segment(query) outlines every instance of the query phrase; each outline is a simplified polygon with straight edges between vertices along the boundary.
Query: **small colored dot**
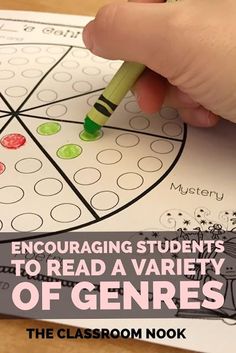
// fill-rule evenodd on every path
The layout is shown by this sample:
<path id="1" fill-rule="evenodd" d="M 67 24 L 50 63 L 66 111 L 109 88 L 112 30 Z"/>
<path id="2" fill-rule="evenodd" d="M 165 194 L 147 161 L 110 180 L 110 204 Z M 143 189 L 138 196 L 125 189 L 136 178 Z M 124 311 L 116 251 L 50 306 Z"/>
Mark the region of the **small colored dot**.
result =
<path id="1" fill-rule="evenodd" d="M 17 149 L 24 145 L 26 141 L 26 139 L 23 135 L 16 133 L 12 133 L 14 134 L 10 134 L 3 137 L 0 142 L 3 147 L 10 149 Z"/>
<path id="2" fill-rule="evenodd" d="M 0 175 L 4 172 L 6 168 L 4 164 L 1 162 L 0 163 Z"/>
<path id="3" fill-rule="evenodd" d="M 79 137 L 80 135 L 81 140 L 89 142 L 90 141 L 95 141 L 101 138 L 102 136 L 103 135 L 101 130 L 97 131 L 95 134 L 91 134 L 87 132 L 84 130 L 80 133 Z"/>
<path id="4" fill-rule="evenodd" d="M 57 152 L 57 156 L 60 158 L 65 159 L 73 159 L 77 157 L 82 153 L 82 149 L 79 145 L 73 144 L 68 144 L 59 148 Z"/>
<path id="5" fill-rule="evenodd" d="M 50 123 L 45 123 L 40 125 L 37 129 L 38 134 L 45 136 L 48 136 L 53 135 L 57 133 L 61 130 L 61 125 L 59 123 L 53 122 L 48 122 Z"/>

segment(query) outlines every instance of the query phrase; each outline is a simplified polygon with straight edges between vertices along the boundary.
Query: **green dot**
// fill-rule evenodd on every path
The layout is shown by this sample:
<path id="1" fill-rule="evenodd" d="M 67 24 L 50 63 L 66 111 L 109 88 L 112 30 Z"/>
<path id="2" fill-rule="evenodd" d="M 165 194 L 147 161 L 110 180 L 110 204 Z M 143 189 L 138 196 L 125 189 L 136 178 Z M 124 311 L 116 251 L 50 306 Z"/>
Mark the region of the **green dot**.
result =
<path id="1" fill-rule="evenodd" d="M 79 137 L 80 135 L 81 140 L 86 141 L 95 141 L 101 138 L 102 136 L 103 135 L 101 130 L 98 131 L 93 134 L 91 134 L 87 132 L 84 130 L 80 133 Z"/>
<path id="2" fill-rule="evenodd" d="M 59 148 L 57 152 L 57 156 L 60 158 L 65 159 L 72 159 L 77 157 L 82 153 L 82 149 L 79 145 L 73 144 L 68 144 Z"/>
<path id="3" fill-rule="evenodd" d="M 37 128 L 37 131 L 40 135 L 47 136 L 53 135 L 57 133 L 61 130 L 61 125 L 59 123 L 53 122 L 50 122 L 42 124 Z"/>

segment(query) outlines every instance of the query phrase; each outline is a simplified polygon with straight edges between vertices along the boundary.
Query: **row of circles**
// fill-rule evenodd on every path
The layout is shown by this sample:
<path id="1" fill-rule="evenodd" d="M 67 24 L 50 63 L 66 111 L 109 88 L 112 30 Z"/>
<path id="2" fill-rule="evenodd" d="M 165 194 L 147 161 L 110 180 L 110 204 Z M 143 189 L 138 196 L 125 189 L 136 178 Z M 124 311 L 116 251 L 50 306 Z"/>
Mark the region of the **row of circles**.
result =
<path id="1" fill-rule="evenodd" d="M 73 76 L 71 73 L 67 72 L 59 71 L 61 72 L 55 72 L 52 76 L 53 80 L 57 82 L 68 82 L 72 80 Z M 43 71 L 39 69 L 33 68 L 30 69 L 22 70 L 21 75 L 25 78 L 37 78 L 42 76 L 43 75 Z M 14 78 L 16 76 L 16 72 L 12 70 L 7 69 L 3 69 L 1 70 L 0 71 L 0 80 L 6 80 Z M 101 71 L 100 69 L 96 67 L 92 67 L 88 66 L 89 67 L 84 67 L 82 68 L 82 72 L 87 75 L 92 76 L 98 75 L 102 72 Z M 20 63 L 20 58 L 18 58 L 18 62 Z"/>
<path id="2" fill-rule="evenodd" d="M 52 105 L 46 109 L 46 115 L 52 118 L 58 118 L 63 116 L 67 114 L 68 110 L 67 106 L 63 104 L 54 104 Z M 130 119 L 130 127 L 136 129 L 143 130 L 147 129 L 150 125 L 150 121 L 147 117 L 140 115 L 141 116 L 136 116 Z M 131 105 L 127 104 L 125 108 L 128 112 L 133 113 L 132 109 L 133 110 Z M 53 94 L 52 94 L 51 98 L 56 99 L 55 93 Z M 76 90 L 81 89 L 81 85 L 80 88 L 76 88 L 76 84 L 75 86 Z M 77 85 L 80 85 L 79 81 Z M 46 92 L 50 94 L 51 90 L 50 92 Z"/>
<path id="3" fill-rule="evenodd" d="M 55 90 L 49 89 L 42 89 L 37 93 L 37 97 L 39 101 L 46 102 L 52 102 L 58 99 L 58 94 Z M 8 87 L 5 91 L 5 94 L 10 97 L 16 98 L 25 96 L 28 92 L 28 90 L 25 86 L 17 85 Z M 88 93 L 92 91 L 93 87 L 88 81 L 75 81 L 72 85 L 72 89 L 79 94 Z M 66 79 L 70 80 L 73 76 L 68 73 L 54 73 L 54 80 L 58 82 L 66 82 Z M 26 77 L 31 78 L 35 78 L 44 74 L 39 70 L 30 69 L 25 71 L 21 74 Z M 14 73 L 9 70 L 2 70 L 2 73 L 0 70 L 0 79 L 8 79 L 12 78 Z"/>
<path id="4" fill-rule="evenodd" d="M 26 78 L 37 78 L 43 76 L 43 71 L 35 68 L 22 71 L 21 75 Z M 53 79 L 58 82 L 68 82 L 72 79 L 72 75 L 67 72 L 60 72 L 53 75 Z M 92 66 L 89 66 L 82 68 L 82 72 L 87 75 L 92 76 L 100 75 L 101 71 L 99 68 Z M 0 70 L 0 80 L 5 80 L 13 78 L 17 74 L 12 70 L 8 70 Z M 61 63 L 61 67 L 68 69 L 75 69 L 80 66 L 78 62 L 72 60 L 68 60 Z M 28 64 L 28 59 L 20 58 L 11 59 L 10 64 L 18 66 L 20 65 L 24 65 Z M 44 64 L 52 64 L 55 60 L 49 57 L 41 57 L 36 59 L 36 62 L 41 65 Z M 103 80 L 105 83 L 109 83 L 113 76 L 112 74 L 107 74 L 103 76 Z"/>
<path id="5" fill-rule="evenodd" d="M 150 145 L 151 151 L 161 154 L 166 154 L 171 153 L 174 149 L 174 144 L 168 140 L 160 139 L 153 141 Z M 128 148 L 137 146 L 140 142 L 140 138 L 136 135 L 131 133 L 125 133 L 118 136 L 115 140 L 116 144 L 121 147 L 125 147 Z M 40 135 L 47 136 L 56 134 L 61 131 L 61 125 L 57 122 L 47 122 L 38 126 L 37 131 Z M 74 158 L 78 156 L 83 152 L 80 146 L 72 144 L 68 144 L 68 145 L 63 146 L 63 148 L 67 147 L 68 150 L 73 147 L 78 150 Z M 120 159 L 122 158 L 118 158 L 117 163 Z M 111 151 L 108 148 L 107 151 Z M 163 128 L 167 125 L 166 123 Z M 58 156 L 62 158 L 64 157 Z"/>
<path id="6" fill-rule="evenodd" d="M 58 99 L 58 95 L 56 91 L 51 89 L 45 89 L 37 92 L 37 97 L 40 101 L 45 102 L 52 102 Z M 52 117 L 60 117 L 65 115 L 68 110 L 67 106 L 63 104 L 58 104 L 54 103 L 51 107 L 49 107 L 45 113 Z M 80 94 L 84 93 L 88 93 L 92 91 L 92 86 L 89 82 L 85 81 L 77 81 L 73 83 L 73 89 Z M 135 102 L 131 101 L 126 103 L 124 107 L 127 112 L 132 113 L 140 113 L 141 111 Z M 144 116 L 143 118 L 144 122 L 140 123 L 140 129 L 146 129 L 150 124 L 150 120 Z M 95 96 L 89 97 L 87 100 L 87 104 L 92 107 L 95 103 L 98 98 L 97 94 L 95 100 Z M 160 115 L 164 118 L 168 119 L 169 114 L 166 110 L 161 110 Z M 49 115 L 49 110 L 50 108 L 51 112 Z"/>
<path id="7" fill-rule="evenodd" d="M 92 185 L 96 183 L 101 179 L 102 175 L 102 173 L 97 168 L 91 167 L 84 167 L 86 168 L 82 168 L 75 173 L 73 178 L 76 183 L 80 185 L 85 186 Z M 133 190 L 137 189 L 142 186 L 144 182 L 144 178 L 139 174 L 135 172 L 126 172 L 128 173 L 124 173 L 117 178 L 117 184 L 121 189 L 126 190 Z"/>
<path id="8" fill-rule="evenodd" d="M 38 54 L 42 52 L 42 51 L 47 52 L 50 54 L 64 54 L 66 50 L 66 48 L 62 46 L 54 46 L 46 48 L 46 50 L 45 51 L 45 47 L 43 51 L 41 47 L 35 46 L 25 46 L 19 50 L 17 48 L 10 46 L 0 47 L 0 54 L 13 55 L 20 52 L 27 54 Z M 90 56 L 91 60 L 96 63 L 107 63 L 110 61 L 108 60 L 97 56 L 91 55 L 91 54 L 88 50 L 84 49 L 73 49 L 70 53 L 72 57 L 82 59 L 88 58 Z M 114 61 L 109 63 L 109 65 L 113 70 L 117 70 L 120 66 L 122 62 Z M 55 60 L 53 57 L 51 58 Z"/>
<path id="9" fill-rule="evenodd" d="M 50 212 L 50 215 L 53 220 L 60 223 L 71 223 L 77 221 L 81 217 L 82 213 L 81 208 L 74 204 L 70 203 L 63 203 L 53 207 Z M 40 215 L 33 213 L 24 213 L 19 215 L 18 215 L 12 220 L 11 225 L 14 230 L 23 232 L 39 230 L 43 224 L 43 219 Z M 90 202 L 92 207 L 100 211 L 107 211 L 115 207 L 119 202 L 119 195 L 112 191 L 106 190 L 97 193 L 93 196 Z M 0 231 L 3 225 L 3 223 L 0 219 Z"/>
<path id="10" fill-rule="evenodd" d="M 63 203 L 53 207 L 50 212 L 50 215 L 53 220 L 60 223 L 71 223 L 77 221 L 81 217 L 82 213 L 81 208 L 74 204 L 70 203 Z M 41 228 L 43 224 L 43 218 L 39 214 L 28 212 L 30 213 L 23 213 L 18 215 L 12 220 L 11 225 L 14 230 L 20 232 L 29 232 L 35 231 Z M 106 191 L 99 192 L 93 196 L 90 203 L 96 209 L 100 211 L 106 211 L 111 209 L 115 207 L 119 202 L 119 196 L 115 193 L 111 191 L 106 190 Z M 0 219 L 0 231 L 3 227 L 3 223 Z"/>
<path id="11" fill-rule="evenodd" d="M 42 168 L 42 162 L 35 158 L 25 158 L 15 163 L 15 169 L 19 172 L 26 174 L 34 173 Z M 123 155 L 119 150 L 113 149 L 106 149 L 99 152 L 96 157 L 97 161 L 102 164 L 106 165 L 110 165 L 118 163 L 122 159 Z M 153 156 L 146 156 L 139 159 L 138 163 L 138 167 L 142 170 L 148 172 L 153 172 L 157 171 L 161 169 L 163 165 L 162 161 L 158 158 Z M 73 159 L 77 157 L 82 153 L 82 149 L 79 145 L 73 144 L 69 144 L 63 146 L 59 148 L 57 152 L 57 156 L 62 159 Z M 174 150 L 174 146 L 172 142 L 163 139 L 159 139 L 152 142 L 150 146 L 152 151 L 161 154 L 166 154 L 170 153 Z M 116 143 L 121 147 L 126 147 L 128 148 L 136 146 L 140 141 L 138 136 L 131 134 L 121 134 L 116 139 Z M 47 134 L 51 132 L 48 129 L 41 125 L 37 131 L 42 134 Z M 0 162 L 0 175 L 4 172 L 6 168 L 4 164 Z M 58 130 L 53 131 L 59 131 L 59 127 Z M 30 168 L 26 166 L 30 166 Z"/>
<path id="12" fill-rule="evenodd" d="M 36 193 L 42 196 L 53 196 L 61 192 L 63 188 L 63 184 L 60 180 L 53 178 L 45 178 L 40 180 L 35 184 L 34 189 Z M 96 183 L 100 180 L 102 175 L 100 171 L 96 168 L 92 167 L 85 167 L 75 172 L 74 177 L 73 176 L 75 182 L 80 185 L 85 186 L 91 185 Z M 133 190 L 137 189 L 142 186 L 144 182 L 144 178 L 140 174 L 133 172 L 124 173 L 117 178 L 117 184 L 121 189 L 128 190 Z M 24 196 L 24 192 L 21 188 L 14 186 L 7 186 L 0 189 L 0 203 L 8 204 L 15 203 L 21 200 Z M 42 163 L 40 160 L 33 158 L 28 158 L 18 161 L 15 165 L 15 169 L 19 172 L 23 174 L 30 174 L 35 173 L 42 168 Z M 155 166 L 159 168 L 163 163 L 159 160 L 161 164 Z M 145 161 L 140 160 L 140 163 L 143 162 L 145 167 Z M 4 168 L 5 171 L 5 165 Z"/>
<path id="13" fill-rule="evenodd" d="M 17 215 L 11 222 L 11 225 L 14 230 L 20 232 L 30 232 L 35 231 L 41 228 L 43 224 L 43 219 L 40 215 L 35 213 L 28 212 Z M 80 218 L 82 213 L 80 207 L 74 204 L 68 203 L 64 203 L 55 206 L 51 209 L 50 214 L 51 218 L 55 221 L 61 223 L 70 223 L 75 221 Z M 3 226 L 3 223 L 0 219 L 0 231 Z"/>
<path id="14" fill-rule="evenodd" d="M 0 48 L 0 54 L 12 55 L 20 51 L 26 54 L 37 54 L 41 52 L 42 50 L 42 48 L 37 46 L 25 46 L 21 48 L 17 48 L 12 46 L 5 46 Z M 52 47 L 43 48 L 44 50 L 45 51 L 51 54 L 61 54 L 65 53 L 66 49 L 65 47 L 61 46 L 50 46 Z"/>
<path id="15" fill-rule="evenodd" d="M 26 158 L 19 161 L 15 164 L 15 168 L 19 173 L 26 174 L 30 174 L 34 173 L 38 171 L 42 168 L 42 162 L 35 158 Z M 139 159 L 137 164 L 140 170 L 147 172 L 156 172 L 160 170 L 163 166 L 163 162 L 159 158 L 151 156 L 147 156 Z M 97 154 L 96 158 L 98 162 L 104 165 L 112 165 L 118 163 L 122 159 L 122 155 L 120 151 L 112 149 L 108 149 L 102 151 Z M 76 151 L 75 149 L 70 153 L 65 149 L 66 145 L 62 147 L 64 149 L 59 149 L 57 153 L 58 157 L 64 159 L 72 159 L 76 157 L 82 151 L 78 149 Z M 0 175 L 4 173 L 6 169 L 5 165 L 0 162 Z M 87 167 L 84 169 L 92 171 L 94 168 Z"/>
<path id="16" fill-rule="evenodd" d="M 105 211 L 109 210 L 113 208 L 118 204 L 119 200 L 119 196 L 113 191 L 105 190 L 97 193 L 91 198 L 90 203 L 93 208 L 100 211 Z M 59 194 L 63 188 L 63 184 L 60 180 L 53 178 L 46 178 L 39 181 L 35 184 L 34 189 L 37 194 L 41 196 L 53 196 Z M 8 205 L 16 203 L 20 201 L 24 198 L 25 194 L 24 190 L 20 187 L 15 185 L 9 185 L 0 188 L 0 194 L 1 198 L 0 204 Z M 129 175 L 133 173 L 126 173 L 128 175 L 121 175 L 120 177 L 117 182 L 122 182 L 123 184 L 124 180 L 119 180 L 124 177 L 126 178 L 125 182 L 130 182 L 129 178 L 132 178 L 134 180 L 133 176 Z M 143 184 L 143 179 L 140 175 L 135 173 L 140 179 Z M 50 190 L 49 188 L 53 188 Z M 132 183 L 129 184 L 132 185 Z"/>
<path id="17" fill-rule="evenodd" d="M 59 179 L 53 178 L 47 177 L 49 178 L 44 178 L 36 182 L 34 186 L 34 190 L 38 195 L 47 197 L 56 195 L 60 193 L 63 189 L 63 184 Z M 91 185 L 97 183 L 101 179 L 102 175 L 100 171 L 96 168 L 85 167 L 77 171 L 74 175 L 74 181 L 78 184 L 84 186 Z M 16 203 L 20 201 L 24 198 L 25 192 L 21 187 L 12 185 L 8 185 L 0 188 L 0 204 L 12 204 Z M 140 188 L 144 182 L 144 178 L 139 174 L 135 172 L 128 172 L 124 173 L 117 178 L 117 184 L 121 189 L 126 190 L 134 190 Z M 97 208 L 96 206 L 93 207 Z"/>
<path id="18" fill-rule="evenodd" d="M 28 92 L 28 90 L 25 86 L 17 85 L 8 87 L 5 91 L 5 94 L 10 97 L 16 98 L 25 96 Z M 54 90 L 50 89 L 43 89 L 38 92 L 37 95 L 38 100 L 45 102 L 52 102 L 58 99 L 58 93 Z M 75 81 L 72 86 L 74 91 L 80 94 L 86 93 L 91 91 L 93 87 L 89 82 L 85 81 Z M 24 75 L 27 75 L 27 77 L 32 78 L 37 77 L 38 74 L 40 77 L 43 73 L 39 70 L 30 70 L 24 70 Z M 59 82 L 66 82 L 62 80 L 67 77 L 67 73 L 58 73 L 54 75 L 54 79 Z M 12 73 L 8 70 L 3 70 L 3 76 L 0 70 L 0 79 L 3 77 L 7 79 L 11 78 Z"/>
<path id="19" fill-rule="evenodd" d="M 140 115 L 132 117 L 129 121 L 130 128 L 141 130 L 147 130 L 150 126 L 150 121 L 147 117 Z M 67 113 L 68 109 L 66 105 L 62 104 L 55 104 L 47 108 L 46 113 L 49 117 L 56 118 L 63 116 Z M 161 117 L 167 120 L 173 120 L 178 118 L 178 112 L 174 108 L 168 107 L 163 107 L 159 113 Z M 175 122 L 165 123 L 168 124 L 172 124 L 167 126 L 164 130 L 174 136 L 179 136 L 182 132 L 182 126 Z M 38 93 L 38 99 L 44 101 L 48 100 L 52 101 L 57 99 L 57 92 L 50 90 L 46 90 Z M 135 101 L 130 101 L 125 104 L 124 108 L 127 112 L 131 113 L 136 114 L 141 112 Z M 77 92 L 82 89 L 90 91 L 91 87 L 85 85 L 91 85 L 85 81 L 78 81 L 74 83 L 74 88 Z M 98 97 L 96 94 L 96 100 L 93 96 L 87 99 L 88 105 L 92 107 L 96 101 Z"/>
<path id="20" fill-rule="evenodd" d="M 30 69 L 22 70 L 21 75 L 25 78 L 37 78 L 42 76 L 43 75 L 43 71 L 39 69 L 33 68 Z M 55 72 L 52 77 L 55 81 L 60 82 L 69 82 L 73 78 L 72 74 L 71 74 L 67 72 Z M 12 70 L 6 69 L 2 70 L 0 70 L 0 80 L 6 80 L 11 79 L 16 76 L 16 72 Z M 86 67 L 81 70 L 86 74 L 89 75 L 93 75 L 97 74 L 101 73 L 92 69 L 94 68 L 87 67 L 86 69 Z M 92 88 L 91 84 L 90 87 Z"/>
<path id="21" fill-rule="evenodd" d="M 133 129 L 142 131 L 148 129 L 150 126 L 150 120 L 146 116 L 138 115 L 133 117 L 129 120 L 129 126 Z M 66 105 L 62 104 L 53 104 L 53 105 L 47 108 L 46 111 L 46 115 L 51 118 L 58 118 L 66 115 L 68 111 L 68 109 Z M 176 116 L 176 114 L 172 108 L 168 108 L 166 107 L 161 109 L 160 114 L 163 118 L 167 119 L 171 116 Z M 125 106 L 126 111 L 132 113 L 137 113 L 136 109 L 134 109 L 133 105 L 127 103 Z M 182 129 L 180 125 L 177 124 L 173 126 L 177 125 L 176 130 L 177 128 L 176 133 L 181 130 L 182 133 Z"/>
<path id="22" fill-rule="evenodd" d="M 115 141 L 118 146 L 127 148 L 134 147 L 138 145 L 140 141 L 140 139 L 137 135 L 130 133 L 125 133 L 116 137 Z M 174 149 L 174 144 L 168 140 L 163 139 L 159 139 L 154 141 L 150 144 L 151 151 L 162 154 L 166 154 L 171 153 Z M 42 124 L 38 126 L 37 131 L 39 134 L 44 136 L 48 136 L 56 134 L 61 131 L 61 125 L 57 122 L 48 122 Z M 76 146 L 80 147 L 80 155 L 82 151 L 80 146 L 71 144 L 66 145 L 69 150 L 69 146 Z M 119 153 L 120 154 L 120 158 L 118 157 L 117 163 L 122 157 L 122 156 L 120 152 L 115 153 Z M 114 150 L 108 149 L 105 150 L 108 151 L 112 151 Z M 115 160 L 117 159 L 116 157 Z"/>
<path id="23" fill-rule="evenodd" d="M 27 65 L 30 61 L 28 58 L 19 56 L 20 57 L 14 57 L 8 60 L 8 64 L 15 66 L 20 66 Z M 56 59 L 52 57 L 48 56 L 40 56 L 35 59 L 35 63 L 42 65 L 48 65 L 56 63 Z M 63 60 L 59 65 L 67 69 L 77 69 L 80 65 L 79 61 L 74 60 L 70 60 L 66 59 L 68 60 Z M 120 65 L 116 65 L 116 63 L 110 63 L 109 66 L 111 69 L 115 71 Z M 99 60 L 102 58 L 95 58 L 96 57 L 92 58 L 93 62 L 97 63 L 101 63 L 103 61 Z M 89 68 L 93 68 L 98 69 L 97 67 L 93 66 L 89 66 Z M 92 72 L 91 75 L 95 74 L 97 73 Z M 108 78 L 110 76 L 107 76 L 107 80 Z"/>
<path id="24" fill-rule="evenodd" d="M 160 170 L 163 166 L 163 162 L 159 158 L 152 156 L 146 156 L 138 159 L 137 165 L 139 169 L 145 172 L 156 172 Z M 96 156 L 96 160 L 100 163 L 104 165 L 113 165 L 117 163 L 122 159 L 123 155 L 119 150 L 111 149 L 106 149 L 99 152 Z M 57 152 L 57 156 L 62 159 L 73 159 L 78 157 L 82 153 L 82 149 L 79 145 L 73 144 L 68 144 L 70 145 L 65 145 L 59 148 Z"/>
<path id="25" fill-rule="evenodd" d="M 8 63 L 13 66 L 24 66 L 30 63 L 30 59 L 29 59 L 25 57 L 20 57 L 20 56 L 18 57 L 14 57 L 8 60 Z M 42 56 L 35 58 L 35 63 L 40 64 L 40 65 L 44 64 L 48 65 L 53 64 L 56 62 L 56 59 L 52 57 L 48 56 Z"/>
<path id="26" fill-rule="evenodd" d="M 51 218 L 55 221 L 61 223 L 70 223 L 75 221 L 79 219 L 82 213 L 81 209 L 76 205 L 69 203 L 64 203 L 55 206 L 51 209 L 50 214 Z M 112 209 L 117 206 L 120 200 L 118 194 L 114 192 L 109 190 L 105 190 L 97 193 L 91 198 L 90 203 L 93 208 L 99 211 L 108 211 Z M 15 217 L 12 222 L 12 226 L 14 230 L 21 231 L 33 231 L 38 229 L 43 225 L 42 217 L 33 213 L 25 213 Z M 7 188 L 15 188 L 19 188 L 14 186 L 10 186 Z M 20 230 L 20 223 L 22 228 Z M 36 227 L 35 224 L 39 224 Z M 32 228 L 32 223 L 34 225 Z M 18 223 L 18 225 L 14 223 Z M 16 191 L 19 192 L 19 190 Z"/>
<path id="27" fill-rule="evenodd" d="M 62 191 L 63 187 L 63 183 L 59 180 L 55 178 L 44 178 L 36 182 L 34 186 L 34 190 L 38 195 L 43 196 L 54 196 L 58 194 Z M 86 167 L 76 171 L 73 178 L 75 182 L 80 185 L 85 186 L 91 185 L 96 183 L 100 180 L 102 176 L 101 172 L 97 168 L 91 167 Z M 23 199 L 25 192 L 21 187 L 12 185 L 8 185 L 0 188 L 0 204 L 11 204 L 16 203 Z M 144 178 L 139 174 L 135 172 L 128 172 L 124 173 L 117 178 L 117 184 L 121 189 L 126 190 L 133 190 L 137 189 L 142 186 L 144 182 Z M 29 175 L 29 169 L 28 172 Z"/>

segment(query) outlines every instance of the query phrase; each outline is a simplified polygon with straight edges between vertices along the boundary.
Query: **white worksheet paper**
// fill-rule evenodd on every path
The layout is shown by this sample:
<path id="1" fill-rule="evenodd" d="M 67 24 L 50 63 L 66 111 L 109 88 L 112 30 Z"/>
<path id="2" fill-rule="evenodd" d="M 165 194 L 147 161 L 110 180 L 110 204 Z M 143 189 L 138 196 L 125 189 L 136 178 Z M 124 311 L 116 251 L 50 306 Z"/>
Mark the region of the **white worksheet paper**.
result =
<path id="1" fill-rule="evenodd" d="M 9 11 L 0 11 L 0 239 L 2 232 L 10 232 L 9 239 L 20 239 L 20 232 L 39 232 L 56 233 L 79 230 L 88 231 L 153 231 L 182 229 L 183 233 L 195 229 L 216 233 L 214 225 L 221 224 L 222 233 L 227 230 L 235 239 L 236 229 L 236 125 L 222 120 L 216 128 L 206 129 L 191 128 L 184 125 L 175 109 L 164 105 L 158 114 L 146 115 L 139 108 L 133 95 L 129 93 L 104 127 L 102 137 L 94 142 L 83 141 L 80 137 L 85 116 L 119 67 L 120 61 L 111 61 L 92 55 L 84 46 L 81 33 L 89 17 Z M 214 320 L 184 319 L 160 320 L 148 319 L 132 320 L 125 320 L 125 327 L 186 327 L 187 340 L 168 340 L 155 342 L 211 353 L 234 352 L 235 320 Z M 83 327 L 124 327 L 124 320 L 64 320 L 60 322 Z"/>

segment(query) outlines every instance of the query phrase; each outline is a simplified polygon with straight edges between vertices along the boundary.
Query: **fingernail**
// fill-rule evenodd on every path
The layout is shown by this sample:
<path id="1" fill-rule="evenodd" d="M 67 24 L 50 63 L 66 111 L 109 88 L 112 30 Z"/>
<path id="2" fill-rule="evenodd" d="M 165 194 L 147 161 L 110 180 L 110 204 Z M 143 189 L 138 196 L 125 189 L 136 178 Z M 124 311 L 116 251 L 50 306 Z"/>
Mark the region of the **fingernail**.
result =
<path id="1" fill-rule="evenodd" d="M 211 112 L 201 107 L 200 108 L 195 110 L 193 114 L 193 117 L 195 121 L 199 126 L 206 127 L 211 127 L 215 125 L 218 120 L 216 116 Z"/>
<path id="2" fill-rule="evenodd" d="M 219 116 L 218 116 L 213 113 L 209 111 L 208 112 L 207 119 L 208 127 L 212 127 L 212 126 L 216 125 L 216 124 L 219 120 L 220 119 Z"/>
<path id="3" fill-rule="evenodd" d="M 85 45 L 87 49 L 91 50 L 93 48 L 93 44 L 91 25 L 93 21 L 89 23 L 84 29 L 82 35 L 83 40 Z"/>

